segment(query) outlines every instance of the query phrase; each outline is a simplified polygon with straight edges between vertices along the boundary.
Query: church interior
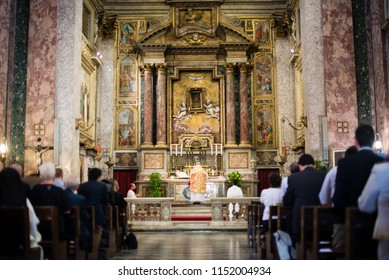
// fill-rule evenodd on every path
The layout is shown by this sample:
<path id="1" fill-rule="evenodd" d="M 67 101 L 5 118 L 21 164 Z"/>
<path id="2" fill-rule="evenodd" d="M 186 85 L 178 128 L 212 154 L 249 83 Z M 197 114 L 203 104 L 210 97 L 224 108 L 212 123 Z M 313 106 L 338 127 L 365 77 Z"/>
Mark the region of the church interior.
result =
<path id="1" fill-rule="evenodd" d="M 177 229 L 192 230 L 207 229 L 243 231 L 245 244 L 249 217 L 238 217 L 243 211 L 253 213 L 253 203 L 258 203 L 261 191 L 269 187 L 268 176 L 275 171 L 283 177 L 289 174 L 289 166 L 303 154 L 310 154 L 323 168 L 332 169 L 348 147 L 354 144 L 355 129 L 362 124 L 371 125 L 375 130 L 376 152 L 389 154 L 389 44 L 389 1 L 385 0 L 244 0 L 66 0 L 1 0 L 0 5 L 0 142 L 1 163 L 4 167 L 16 163 L 22 166 L 24 176 L 34 176 L 42 163 L 50 162 L 64 170 L 65 175 L 75 175 L 81 182 L 87 182 L 90 168 L 101 168 L 104 177 L 113 178 L 119 183 L 121 195 L 126 196 L 132 182 L 136 182 L 140 205 L 136 211 L 132 199 L 128 200 L 128 218 L 134 230 Z M 186 193 L 190 172 L 199 161 L 207 174 L 207 193 L 210 209 L 202 209 L 202 205 L 189 205 Z M 239 171 L 244 198 L 238 198 L 241 208 L 228 210 L 228 204 L 234 201 L 225 197 L 229 186 L 228 175 Z M 157 203 L 150 197 L 150 176 L 156 173 L 161 175 L 162 194 Z M 181 216 L 189 217 L 196 208 L 201 221 L 187 225 Z M 253 250 L 262 250 L 253 238 L 249 236 Z M 225 225 L 229 219 L 240 220 L 234 224 Z"/>

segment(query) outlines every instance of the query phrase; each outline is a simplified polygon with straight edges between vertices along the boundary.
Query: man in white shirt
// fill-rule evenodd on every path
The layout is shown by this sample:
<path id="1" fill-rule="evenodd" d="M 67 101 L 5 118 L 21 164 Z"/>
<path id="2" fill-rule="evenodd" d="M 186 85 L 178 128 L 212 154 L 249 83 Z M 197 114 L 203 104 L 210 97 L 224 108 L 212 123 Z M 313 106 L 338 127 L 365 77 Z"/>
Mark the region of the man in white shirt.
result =
<path id="1" fill-rule="evenodd" d="M 129 189 L 127 194 L 127 198 L 138 198 L 139 194 L 136 194 L 135 191 L 136 187 L 135 183 L 131 183 L 130 185 L 130 189 Z"/>
<path id="2" fill-rule="evenodd" d="M 270 175 L 269 173 L 269 178 L 270 188 L 269 188 L 262 190 L 260 197 L 260 202 L 264 204 L 265 208 L 264 208 L 262 220 L 263 230 L 264 233 L 268 231 L 269 226 L 269 221 L 271 218 L 269 217 L 270 211 L 270 206 L 280 204 L 282 203 L 281 189 L 280 188 L 281 178 L 279 174 L 275 173 L 271 173 Z"/>

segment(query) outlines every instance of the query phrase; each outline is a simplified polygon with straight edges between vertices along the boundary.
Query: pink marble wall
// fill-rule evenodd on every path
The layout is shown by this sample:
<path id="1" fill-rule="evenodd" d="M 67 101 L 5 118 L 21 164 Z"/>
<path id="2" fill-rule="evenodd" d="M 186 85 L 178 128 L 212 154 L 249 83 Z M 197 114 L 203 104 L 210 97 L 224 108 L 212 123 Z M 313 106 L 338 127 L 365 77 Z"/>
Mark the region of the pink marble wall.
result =
<path id="1" fill-rule="evenodd" d="M 9 59 L 8 55 L 9 45 L 9 41 L 10 19 L 10 0 L 0 1 L 0 136 L 1 138 L 6 134 L 4 133 L 5 129 L 5 118 L 6 108 L 5 108 L 7 88 L 7 82 Z"/>
<path id="2" fill-rule="evenodd" d="M 384 64 L 384 55 L 381 26 L 382 22 L 380 7 L 380 0 L 372 0 L 370 3 L 370 7 L 371 39 L 372 39 L 369 51 L 373 51 L 373 56 L 369 55 L 373 60 L 370 64 L 372 68 L 372 81 L 374 86 L 371 93 L 372 96 L 371 103 L 372 118 L 373 126 L 375 126 L 375 108 L 377 111 L 377 126 L 376 130 L 380 135 L 383 141 L 383 152 L 389 152 L 389 129 L 388 125 L 389 117 L 389 111 L 388 104 L 386 101 L 385 95 L 387 91 Z"/>
<path id="3" fill-rule="evenodd" d="M 233 65 L 230 64 L 226 66 L 226 113 L 227 111 L 226 117 L 227 127 L 226 131 L 227 137 L 227 145 L 234 145 L 236 144 L 235 137 L 235 131 L 236 127 L 235 120 L 234 94 L 233 75 Z"/>
<path id="4" fill-rule="evenodd" d="M 157 145 L 166 145 L 166 122 L 167 124 L 166 117 L 166 77 L 165 72 L 166 68 L 165 65 L 157 65 L 158 70 L 157 93 Z"/>
<path id="5" fill-rule="evenodd" d="M 28 57 L 26 109 L 25 146 L 34 146 L 38 136 L 34 135 L 34 124 L 41 124 L 45 125 L 45 133 L 42 137 L 42 146 L 54 146 L 55 95 L 56 61 L 57 29 L 57 0 L 30 0 L 30 7 Z M 25 157 L 25 171 L 27 172 L 31 170 L 35 164 L 27 149 Z M 44 161 L 52 161 L 52 151 L 47 151 Z"/>
<path id="6" fill-rule="evenodd" d="M 243 145 L 247 145 L 250 143 L 248 137 L 248 99 L 247 78 L 247 66 L 243 64 L 241 65 L 240 66 L 240 93 L 239 98 L 240 96 L 240 144 Z"/>
<path id="7" fill-rule="evenodd" d="M 352 13 L 351 0 L 340 0 L 336 1 L 328 0 L 322 0 L 323 43 L 325 67 L 324 71 L 326 99 L 326 105 L 328 120 L 328 138 L 329 148 L 338 148 L 347 147 L 353 144 L 354 132 L 358 124 L 357 115 L 357 107 L 356 90 L 354 48 Z M 348 127 L 347 132 L 342 128 L 342 132 L 338 132 L 338 122 L 347 123 Z"/>

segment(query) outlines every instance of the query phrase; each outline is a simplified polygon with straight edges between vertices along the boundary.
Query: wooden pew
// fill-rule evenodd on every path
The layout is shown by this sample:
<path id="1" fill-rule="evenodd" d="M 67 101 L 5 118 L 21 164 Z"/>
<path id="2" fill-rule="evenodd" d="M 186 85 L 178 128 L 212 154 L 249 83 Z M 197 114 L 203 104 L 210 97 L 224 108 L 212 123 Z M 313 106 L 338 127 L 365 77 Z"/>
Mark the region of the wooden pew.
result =
<path id="1" fill-rule="evenodd" d="M 17 208 L 0 208 L 0 223 L 3 227 L 0 231 L 0 259 L 7 260 L 23 259 L 28 260 L 40 260 L 40 248 L 30 248 L 30 234 L 29 213 L 27 207 L 19 207 Z"/>
<path id="2" fill-rule="evenodd" d="M 247 206 L 247 239 L 249 247 L 252 247 L 253 245 L 253 226 L 254 206 L 255 205 L 251 204 Z"/>
<path id="3" fill-rule="evenodd" d="M 38 229 L 42 236 L 42 240 L 39 245 L 43 246 L 45 258 L 57 260 L 63 260 L 67 259 L 67 244 L 66 240 L 60 238 L 59 234 L 58 221 L 58 211 L 57 207 L 53 206 L 34 206 L 34 209 L 38 218 L 39 218 L 40 222 L 38 226 Z"/>
<path id="4" fill-rule="evenodd" d="M 272 217 L 277 216 L 278 218 L 278 207 L 280 206 L 270 206 L 269 211 L 269 229 L 265 237 L 266 241 L 266 259 L 270 260 L 275 258 L 274 257 L 274 245 L 275 243 L 274 238 L 274 234 L 277 230 L 277 220 L 273 220 Z"/>
<path id="5" fill-rule="evenodd" d="M 277 217 L 276 226 L 273 225 L 274 229 L 272 229 L 275 233 L 278 229 L 279 230 L 290 233 L 289 232 L 289 227 L 291 227 L 291 222 L 292 208 L 280 205 L 276 206 L 277 212 Z M 276 241 L 273 233 L 272 237 L 270 247 L 271 245 L 272 258 L 276 260 L 280 259 L 278 252 Z"/>
<path id="6" fill-rule="evenodd" d="M 255 252 L 258 253 L 259 251 L 259 258 L 262 259 L 266 258 L 265 253 L 263 256 L 262 253 L 262 248 L 266 247 L 265 246 L 265 242 L 264 235 L 262 239 L 263 232 L 262 227 L 262 220 L 263 216 L 264 206 L 263 204 L 257 204 L 256 211 L 257 212 L 255 216 L 256 216 L 256 223 L 255 227 L 256 231 L 255 237 L 256 239 L 256 243 Z"/>
<path id="7" fill-rule="evenodd" d="M 86 206 L 85 208 L 89 217 L 87 227 L 90 233 L 89 246 L 86 256 L 86 259 L 92 259 L 96 260 L 98 259 L 99 249 L 101 238 L 102 232 L 102 228 L 97 226 L 95 222 L 95 208 L 92 206 Z"/>
<path id="8" fill-rule="evenodd" d="M 335 223 L 339 223 L 339 218 L 332 207 L 325 207 L 317 206 L 313 208 L 313 232 L 312 241 L 311 245 L 306 247 L 306 258 L 311 260 L 324 259 L 337 259 L 343 257 L 344 252 L 340 251 L 334 251 L 332 248 L 332 243 L 333 227 Z"/>
<path id="9" fill-rule="evenodd" d="M 65 217 L 66 219 L 66 226 L 71 228 L 69 230 L 69 235 L 67 241 L 67 250 L 68 258 L 71 259 L 84 260 L 86 257 L 86 251 L 80 249 L 79 245 L 80 241 L 81 218 L 80 213 L 80 207 L 78 206 L 73 206 L 71 209 L 71 213 Z"/>
<path id="10" fill-rule="evenodd" d="M 365 213 L 360 211 L 356 208 L 350 207 L 346 208 L 345 219 L 345 260 L 368 259 L 377 259 L 377 248 L 378 244 L 377 241 L 372 239 L 372 235 L 373 233 L 376 216 L 371 214 Z"/>
<path id="11" fill-rule="evenodd" d="M 296 259 L 299 260 L 305 260 L 306 258 L 306 251 L 308 247 L 312 246 L 313 238 L 313 229 L 314 211 L 314 207 L 316 206 L 302 206 L 301 209 L 301 218 L 300 225 L 301 229 L 300 234 L 300 238 L 301 239 L 296 242 Z"/>
<path id="12" fill-rule="evenodd" d="M 109 242 L 107 250 L 108 256 L 108 258 L 112 258 L 116 252 L 116 230 L 114 227 L 113 215 L 113 211 L 111 206 L 104 206 L 103 208 L 106 216 L 107 222 L 107 228 L 109 235 Z"/>
<path id="13" fill-rule="evenodd" d="M 123 212 L 125 213 L 120 213 L 119 207 L 117 206 L 113 206 L 115 207 L 112 207 L 113 222 L 113 226 L 116 232 L 115 238 L 116 242 L 116 252 L 118 252 L 122 249 L 123 245 L 124 235 L 124 228 L 123 230 L 124 222 L 124 218 L 122 214 L 124 214 L 125 216 L 126 211 Z"/>

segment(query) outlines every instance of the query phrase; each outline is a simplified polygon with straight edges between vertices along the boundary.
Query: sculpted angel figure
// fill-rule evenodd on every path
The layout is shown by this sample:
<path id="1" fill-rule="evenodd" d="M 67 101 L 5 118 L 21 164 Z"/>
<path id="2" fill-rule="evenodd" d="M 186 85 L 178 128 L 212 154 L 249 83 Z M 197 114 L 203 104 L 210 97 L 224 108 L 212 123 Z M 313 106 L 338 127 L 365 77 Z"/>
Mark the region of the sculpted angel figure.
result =
<path id="1" fill-rule="evenodd" d="M 179 111 L 178 111 L 177 115 L 173 115 L 173 118 L 180 120 L 187 120 L 192 117 L 188 111 L 187 107 L 186 102 L 181 102 L 179 107 Z"/>
<path id="2" fill-rule="evenodd" d="M 214 103 L 210 100 L 208 100 L 206 104 L 204 106 L 206 110 L 207 116 L 204 118 L 217 118 L 215 119 L 219 120 L 219 114 L 220 110 L 219 106 L 212 104 Z"/>

